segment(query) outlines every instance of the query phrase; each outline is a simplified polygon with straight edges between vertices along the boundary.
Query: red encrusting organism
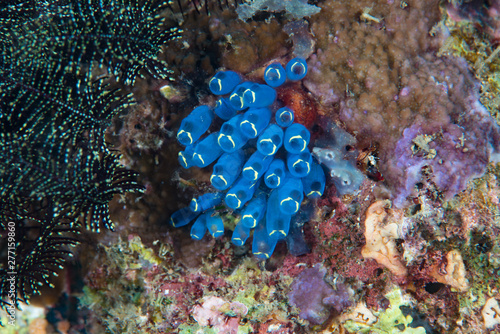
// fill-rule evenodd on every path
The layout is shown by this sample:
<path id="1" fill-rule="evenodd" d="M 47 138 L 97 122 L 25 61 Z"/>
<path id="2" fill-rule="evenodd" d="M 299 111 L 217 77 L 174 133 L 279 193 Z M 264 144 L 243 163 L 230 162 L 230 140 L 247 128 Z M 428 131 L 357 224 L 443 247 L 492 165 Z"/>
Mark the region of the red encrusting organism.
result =
<path id="1" fill-rule="evenodd" d="M 317 119 L 319 106 L 315 99 L 297 85 L 288 85 L 278 90 L 278 99 L 287 107 L 288 107 L 294 111 L 295 121 L 303 125 L 310 130 L 315 123 Z"/>

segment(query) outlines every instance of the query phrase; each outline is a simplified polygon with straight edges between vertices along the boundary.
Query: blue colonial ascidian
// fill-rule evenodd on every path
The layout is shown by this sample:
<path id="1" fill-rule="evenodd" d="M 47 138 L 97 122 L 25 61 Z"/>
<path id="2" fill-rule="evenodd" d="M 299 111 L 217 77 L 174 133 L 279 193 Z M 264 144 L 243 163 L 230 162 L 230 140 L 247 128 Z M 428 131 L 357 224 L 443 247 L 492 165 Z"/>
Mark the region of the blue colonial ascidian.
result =
<path id="1" fill-rule="evenodd" d="M 277 189 L 278 199 L 277 204 L 280 210 L 283 214 L 292 216 L 293 214 L 297 213 L 300 208 L 303 198 L 303 187 L 301 179 L 294 177 L 290 175 L 287 175 L 284 181 L 282 186 Z"/>
<path id="2" fill-rule="evenodd" d="M 210 211 L 206 219 L 206 225 L 208 230 L 211 235 L 215 238 L 221 237 L 224 233 L 224 226 L 222 218 L 218 215 L 213 215 L 213 209 L 211 213 Z"/>
<path id="3" fill-rule="evenodd" d="M 275 238 L 271 238 L 268 233 L 266 226 L 266 220 L 262 218 L 259 222 L 257 226 L 254 230 L 253 237 L 252 249 L 252 253 L 259 259 L 264 260 L 270 258 L 270 257 L 274 251 L 276 245 L 279 239 Z"/>
<path id="4" fill-rule="evenodd" d="M 180 227 L 194 221 L 191 230 L 191 237 L 200 241 L 208 232 L 215 238 L 224 235 L 224 221 L 216 210 L 224 204 L 239 218 L 232 234 L 232 242 L 237 246 L 243 246 L 248 238 L 253 235 L 252 253 L 259 259 L 268 259 L 272 254 L 279 240 L 287 240 L 288 247 L 299 247 L 291 254 L 302 254 L 308 249 L 300 235 L 300 224 L 307 220 L 307 214 L 299 212 L 304 196 L 311 198 L 321 197 L 325 189 L 326 178 L 322 167 L 314 160 L 308 147 L 311 136 L 309 130 L 302 125 L 294 122 L 293 110 L 276 102 L 276 88 L 285 83 L 285 79 L 300 80 L 306 75 L 307 67 L 304 59 L 294 58 L 286 66 L 286 72 L 280 63 L 271 64 L 266 69 L 264 77 L 265 84 L 250 82 L 241 82 L 241 77 L 233 71 L 218 72 L 209 82 L 209 88 L 215 95 L 221 95 L 214 109 L 207 106 L 197 107 L 181 124 L 177 137 L 185 149 L 179 153 L 178 160 L 183 168 L 213 166 L 210 182 L 216 191 L 193 198 L 190 205 L 173 213 L 170 220 L 173 226 Z M 329 168 L 338 190 L 342 193 L 359 186 L 359 178 L 351 162 L 342 159 L 346 152 L 328 152 L 316 146 L 313 151 L 314 157 Z M 224 122 L 220 129 L 204 135 L 211 126 L 214 114 Z M 337 138 L 337 145 L 343 146 L 347 137 L 343 135 Z M 337 158 L 327 161 L 331 155 L 326 153 L 331 153 Z"/>
<path id="5" fill-rule="evenodd" d="M 216 101 L 216 105 L 214 109 L 215 114 L 220 118 L 224 120 L 228 120 L 235 116 L 236 115 L 238 111 L 231 106 L 227 98 L 222 97 Z"/>
<path id="6" fill-rule="evenodd" d="M 207 193 L 197 198 L 193 198 L 190 203 L 189 207 L 192 211 L 196 213 L 200 213 L 220 204 L 221 203 L 223 198 L 223 194 L 221 192 L 218 192 L 214 193 Z"/>
<path id="7" fill-rule="evenodd" d="M 229 188 L 239 176 L 241 172 L 242 167 L 245 161 L 245 156 L 243 150 L 238 150 L 231 153 L 224 153 L 221 157 L 213 167 L 213 172 L 210 179 L 212 186 L 218 190 L 225 190 Z"/>
<path id="8" fill-rule="evenodd" d="M 286 107 L 282 107 L 276 111 L 275 118 L 276 118 L 276 122 L 279 126 L 284 128 L 288 127 L 293 124 L 294 118 L 294 114 L 292 110 L 290 108 Z"/>
<path id="9" fill-rule="evenodd" d="M 207 217 L 208 213 L 203 213 L 197 218 L 191 228 L 190 237 L 196 240 L 201 240 L 204 236 L 208 230 L 206 222 Z"/>
<path id="10" fill-rule="evenodd" d="M 284 132 L 283 132 L 282 128 L 275 124 L 271 124 L 265 129 L 259 137 L 257 143 L 257 149 L 261 154 L 266 155 L 272 155 L 276 154 L 283 143 Z"/>
<path id="11" fill-rule="evenodd" d="M 195 147 L 194 145 L 189 145 L 191 146 L 187 146 L 185 150 L 178 153 L 178 159 L 179 163 L 183 168 L 187 169 L 195 165 L 193 163 L 193 158 Z"/>
<path id="12" fill-rule="evenodd" d="M 298 154 L 306 150 L 309 143 L 310 137 L 310 132 L 303 125 L 298 123 L 294 123 L 285 130 L 284 141 L 284 146 L 287 152 L 294 154 Z"/>
<path id="13" fill-rule="evenodd" d="M 248 138 L 256 138 L 268 125 L 271 118 L 271 112 L 269 108 L 263 107 L 257 108 L 251 108 L 243 114 L 243 117 L 240 123 L 240 132 Z"/>
<path id="14" fill-rule="evenodd" d="M 193 155 L 191 160 L 194 166 L 202 168 L 207 166 L 214 162 L 218 158 L 225 152 L 222 149 L 218 144 L 218 139 L 219 135 L 218 131 L 210 134 L 202 140 L 197 143 L 194 149 Z"/>
<path id="15" fill-rule="evenodd" d="M 249 229 L 256 227 L 258 223 L 264 216 L 267 206 L 267 196 L 265 193 L 261 193 L 261 194 L 251 200 L 251 202 L 242 210 L 240 224 Z"/>
<path id="16" fill-rule="evenodd" d="M 177 134 L 177 138 L 180 143 L 185 146 L 190 145 L 194 143 L 207 131 L 211 124 L 213 119 L 213 113 L 211 109 L 207 106 L 199 106 L 192 111 L 181 123 L 181 125 Z"/>
<path id="17" fill-rule="evenodd" d="M 260 108 L 267 107 L 274 103 L 276 99 L 277 94 L 275 89 L 267 85 L 257 84 L 253 84 L 243 93 L 243 97 L 244 105 L 253 108 Z"/>
<path id="18" fill-rule="evenodd" d="M 240 220 L 236 225 L 232 235 L 232 239 L 231 240 L 233 244 L 240 247 L 243 246 L 250 235 L 251 231 L 251 229 L 243 225 Z"/>
<path id="19" fill-rule="evenodd" d="M 268 155 L 264 155 L 258 151 L 255 151 L 250 157 L 243 167 L 242 174 L 243 177 L 252 182 L 257 182 L 264 174 L 267 170 L 273 159 L 273 157 Z"/>
<path id="20" fill-rule="evenodd" d="M 303 79 L 306 75 L 308 70 L 306 61 L 302 58 L 295 58 L 293 59 L 287 63 L 286 68 L 286 74 L 288 79 L 292 81 L 297 81 Z"/>
<path id="21" fill-rule="evenodd" d="M 245 92 L 254 84 L 250 82 L 243 82 L 235 87 L 235 89 L 230 93 L 228 101 L 230 106 L 234 109 L 238 111 L 240 111 L 248 107 L 249 107 L 245 101 L 244 96 Z"/>
<path id="22" fill-rule="evenodd" d="M 305 177 L 301 179 L 303 184 L 303 189 L 306 196 L 310 198 L 316 198 L 321 197 L 324 191 L 326 182 L 325 177 L 323 170 L 321 166 L 317 164 L 312 164 L 310 173 Z"/>
<path id="23" fill-rule="evenodd" d="M 241 132 L 240 125 L 243 119 L 243 115 L 239 114 L 229 120 L 222 125 L 219 134 L 218 139 L 218 143 L 222 150 L 228 153 L 234 152 L 238 150 L 244 146 L 249 138 L 247 137 Z"/>
<path id="24" fill-rule="evenodd" d="M 281 64 L 277 63 L 271 63 L 265 70 L 264 75 L 264 79 L 267 85 L 271 87 L 278 87 L 284 84 L 286 80 L 286 74 L 285 70 Z"/>
<path id="25" fill-rule="evenodd" d="M 278 240 L 285 239 L 288 233 L 290 226 L 291 218 L 293 214 L 280 209 L 282 200 L 280 194 L 280 190 L 284 187 L 280 187 L 282 188 L 272 190 L 269 196 L 268 205 L 270 209 L 266 211 L 266 220 L 265 218 L 267 234 L 270 239 Z"/>
<path id="26" fill-rule="evenodd" d="M 264 176 L 264 180 L 265 184 L 268 188 L 273 189 L 277 188 L 282 185 L 282 180 L 284 179 L 286 171 L 285 165 L 282 159 L 274 159 L 270 165 Z"/>
<path id="27" fill-rule="evenodd" d="M 312 162 L 312 157 L 309 151 L 306 150 L 302 152 L 297 154 L 292 154 L 288 153 L 287 158 L 287 164 L 288 170 L 293 177 L 300 178 L 306 177 L 310 173 Z"/>
<path id="28" fill-rule="evenodd" d="M 230 208 L 234 210 L 241 209 L 253 196 L 260 183 L 260 180 L 254 181 L 249 180 L 244 177 L 240 177 L 230 189 L 226 194 L 225 201 L 226 205 Z"/>
<path id="29" fill-rule="evenodd" d="M 171 224 L 175 227 L 180 227 L 184 226 L 188 224 L 197 217 L 198 217 L 199 213 L 198 212 L 194 212 L 189 208 L 191 207 L 185 207 L 176 211 L 171 215 L 170 220 Z"/>
<path id="30" fill-rule="evenodd" d="M 241 82 L 241 78 L 236 72 L 232 71 L 219 71 L 209 82 L 209 88 L 212 93 L 216 95 L 224 95 L 229 93 Z"/>

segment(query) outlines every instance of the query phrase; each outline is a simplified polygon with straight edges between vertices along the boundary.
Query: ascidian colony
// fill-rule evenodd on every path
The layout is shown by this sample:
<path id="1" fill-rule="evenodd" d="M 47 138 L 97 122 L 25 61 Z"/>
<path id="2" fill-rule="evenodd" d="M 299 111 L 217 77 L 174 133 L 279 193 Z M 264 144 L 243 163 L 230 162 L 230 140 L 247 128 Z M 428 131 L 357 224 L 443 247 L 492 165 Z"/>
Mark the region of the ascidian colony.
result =
<path id="1" fill-rule="evenodd" d="M 10 0 L 0 5 L 0 255 L 1 333 L 205 333 L 209 334 L 458 333 L 500 333 L 500 1 L 404 0 L 286 0 L 191 1 L 135 0 L 42 1 Z"/>
<path id="2" fill-rule="evenodd" d="M 311 133 L 302 124 L 294 123 L 294 111 L 288 107 L 275 104 L 277 94 L 275 88 L 284 84 L 286 80 L 295 81 L 303 79 L 307 73 L 307 65 L 305 59 L 295 58 L 286 63 L 286 71 L 280 63 L 272 63 L 264 70 L 264 84 L 245 81 L 241 82 L 240 76 L 232 71 L 218 72 L 209 82 L 210 91 L 216 95 L 224 95 L 217 101 L 214 110 L 205 105 L 197 107 L 183 120 L 177 133 L 177 140 L 186 148 L 179 155 L 179 163 L 184 168 L 196 167 L 203 168 L 215 162 L 210 182 L 215 191 L 193 198 L 189 206 L 172 213 L 171 222 L 174 227 L 181 227 L 194 220 L 190 235 L 194 240 L 201 240 L 208 230 L 214 238 L 224 235 L 224 224 L 220 215 L 212 209 L 222 203 L 240 217 L 234 228 L 231 240 L 234 245 L 243 246 L 253 230 L 252 252 L 258 259 L 268 259 L 272 254 L 277 242 L 288 237 L 292 219 L 299 211 L 305 194 L 310 199 L 322 197 L 325 188 L 326 178 L 322 167 L 314 161 L 309 148 Z M 330 166 L 336 181 L 357 189 L 363 180 L 362 173 L 357 179 L 346 171 L 344 160 L 337 157 L 338 163 Z M 224 121 L 219 130 L 199 139 L 211 126 L 215 115 Z M 300 246 L 301 236 L 292 235 L 298 240 L 289 244 Z M 341 157 L 340 152 L 328 150 L 328 155 Z M 320 161 L 325 152 L 320 152 L 318 157 Z"/>

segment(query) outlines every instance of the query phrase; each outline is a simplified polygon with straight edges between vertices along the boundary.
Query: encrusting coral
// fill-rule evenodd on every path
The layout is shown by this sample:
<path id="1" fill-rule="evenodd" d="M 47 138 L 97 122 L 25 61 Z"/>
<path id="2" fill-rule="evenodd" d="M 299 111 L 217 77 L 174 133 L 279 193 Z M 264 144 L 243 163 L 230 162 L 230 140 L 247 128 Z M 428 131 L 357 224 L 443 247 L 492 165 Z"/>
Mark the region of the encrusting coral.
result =
<path id="1" fill-rule="evenodd" d="M 436 11 L 427 9 L 437 7 L 437 0 L 407 2 L 407 7 L 391 1 L 328 2 L 322 9 L 322 13 L 331 19 L 331 26 L 317 18 L 313 18 L 312 30 L 317 37 L 318 52 L 310 60 L 311 74 L 305 81 L 306 87 L 326 105 L 330 105 L 333 110 L 332 115 L 338 115 L 349 131 L 356 133 L 361 147 L 377 146 L 380 169 L 385 178 L 385 184 L 396 207 L 407 205 L 406 197 L 415 195 L 414 185 L 422 182 L 430 189 L 437 188 L 438 196 L 448 199 L 465 188 L 467 181 L 483 174 L 490 159 L 495 160 L 491 153 L 498 153 L 500 133 L 499 129 L 487 111 L 479 102 L 479 86 L 463 59 L 452 57 L 436 57 L 435 53 L 444 37 L 445 31 L 429 37 L 430 29 L 438 23 L 440 16 Z M 429 145 L 433 151 L 433 155 L 413 150 L 415 137 L 423 135 L 432 136 L 433 140 Z M 430 167 L 430 173 L 422 173 L 423 166 Z"/>

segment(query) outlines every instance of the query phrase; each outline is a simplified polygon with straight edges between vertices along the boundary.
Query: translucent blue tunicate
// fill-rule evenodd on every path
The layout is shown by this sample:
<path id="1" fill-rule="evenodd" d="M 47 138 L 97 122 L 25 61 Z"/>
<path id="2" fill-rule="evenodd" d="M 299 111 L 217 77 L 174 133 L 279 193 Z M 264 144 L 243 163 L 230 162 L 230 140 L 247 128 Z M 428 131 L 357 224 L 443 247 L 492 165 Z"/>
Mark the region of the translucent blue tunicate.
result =
<path id="1" fill-rule="evenodd" d="M 265 155 L 274 155 L 279 149 L 283 143 L 284 132 L 280 127 L 275 124 L 271 124 L 262 132 L 257 141 L 257 150 L 261 153 Z"/>
<path id="2" fill-rule="evenodd" d="M 234 152 L 243 147 L 246 143 L 248 139 L 241 131 L 239 125 L 242 121 L 243 115 L 237 115 L 226 122 L 222 125 L 219 132 L 218 143 L 222 150 L 228 153 Z"/>
<path id="3" fill-rule="evenodd" d="M 267 187 L 274 189 L 280 186 L 284 177 L 285 177 L 285 165 L 282 159 L 274 159 L 272 163 L 270 165 L 264 176 L 264 181 Z"/>
<path id="4" fill-rule="evenodd" d="M 234 210 L 242 208 L 253 196 L 255 192 L 259 185 L 259 182 L 255 183 L 248 180 L 246 178 L 240 177 L 234 184 L 227 193 L 225 198 L 225 202 L 228 207 Z"/>
<path id="5" fill-rule="evenodd" d="M 266 69 L 264 73 L 264 79 L 267 85 L 271 86 L 272 87 L 278 87 L 285 83 L 286 79 L 286 74 L 285 70 L 281 64 L 277 63 L 271 63 Z"/>
<path id="6" fill-rule="evenodd" d="M 355 164 L 345 160 L 341 160 L 337 165 L 335 169 L 330 170 L 330 175 L 335 185 L 338 194 L 341 195 L 347 194 L 351 194 L 357 191 L 366 177 L 362 172 L 355 167 Z"/>
<path id="7" fill-rule="evenodd" d="M 280 198 L 279 189 L 275 189 L 271 191 L 268 202 L 268 209 L 266 212 L 266 228 L 269 238 L 279 240 L 283 239 L 287 236 L 289 231 L 292 214 L 286 213 L 280 210 Z"/>
<path id="8" fill-rule="evenodd" d="M 244 105 L 249 107 L 256 108 L 261 108 L 270 106 L 276 99 L 277 94 L 275 89 L 267 85 L 264 85 L 255 83 L 243 92 L 243 97 Z"/>
<path id="9" fill-rule="evenodd" d="M 199 215 L 199 213 L 195 212 L 193 212 L 189 207 L 185 207 L 176 211 L 171 215 L 170 220 L 171 223 L 173 227 L 181 227 L 187 225 Z"/>
<path id="10" fill-rule="evenodd" d="M 297 154 L 287 154 L 287 166 L 289 171 L 292 176 L 299 178 L 305 177 L 309 174 L 311 170 L 312 160 L 312 156 L 308 150 L 307 150 Z"/>
<path id="11" fill-rule="evenodd" d="M 284 181 L 282 186 L 274 191 L 278 192 L 279 205 L 279 209 L 283 214 L 292 215 L 298 212 L 302 201 L 304 197 L 303 194 L 303 186 L 301 180 L 297 178 L 291 176 L 287 176 Z"/>
<path id="12" fill-rule="evenodd" d="M 244 165 L 242 171 L 242 177 L 252 182 L 256 182 L 265 173 L 272 161 L 274 157 L 265 155 L 257 151 L 252 154 L 248 160 Z"/>
<path id="13" fill-rule="evenodd" d="M 218 158 L 225 152 L 222 149 L 218 144 L 218 139 L 219 133 L 215 132 L 209 135 L 195 145 L 194 154 L 193 152 L 192 161 L 193 165 L 202 168 L 207 166 L 214 162 Z"/>
<path id="14" fill-rule="evenodd" d="M 224 95 L 229 93 L 240 83 L 241 79 L 237 73 L 233 71 L 219 71 L 213 76 L 209 82 L 209 88 L 212 93 L 216 95 Z"/>
<path id="15" fill-rule="evenodd" d="M 345 145 L 353 145 L 355 142 L 354 138 L 343 130 L 336 127 L 334 127 L 337 144 L 332 147 L 325 148 L 315 147 L 313 149 L 313 153 L 319 163 L 326 167 L 329 175 L 334 182 L 338 195 L 352 194 L 359 190 L 360 187 L 366 177 L 361 171 L 356 168 L 356 155 L 352 156 L 348 160 L 344 160 L 351 152 L 346 154 L 345 149 Z"/>
<path id="16" fill-rule="evenodd" d="M 232 153 L 224 153 L 221 157 L 213 167 L 213 172 L 210 179 L 213 187 L 219 190 L 225 190 L 229 188 L 239 176 L 243 165 L 245 156 L 242 150 L 237 151 Z"/>
<path id="17" fill-rule="evenodd" d="M 187 169 L 193 166 L 194 166 L 193 160 L 193 156 L 195 148 L 195 145 L 190 145 L 186 147 L 184 151 L 180 151 L 178 154 L 178 159 L 179 163 L 183 168 Z"/>
<path id="18" fill-rule="evenodd" d="M 248 138 L 256 138 L 268 125 L 271 118 L 271 111 L 267 108 L 251 108 L 243 114 L 243 117 L 240 123 L 240 131 Z"/>
<path id="19" fill-rule="evenodd" d="M 177 139 L 179 143 L 185 146 L 190 145 L 194 143 L 207 131 L 211 124 L 213 119 L 213 113 L 208 106 L 204 105 L 195 108 L 187 117 L 182 120 L 181 125 L 177 133 Z"/>
<path id="20" fill-rule="evenodd" d="M 200 240 L 203 238 L 207 231 L 207 227 L 206 223 L 207 215 L 206 213 L 200 215 L 193 225 L 192 225 L 190 234 L 191 238 L 196 240 Z"/>
<path id="21" fill-rule="evenodd" d="M 242 210 L 240 224 L 248 228 L 255 228 L 260 220 L 263 219 L 266 209 L 267 203 L 266 194 L 261 194 L 249 202 L 248 202 L 247 206 Z"/>
<path id="22" fill-rule="evenodd" d="M 231 93 L 229 97 L 228 101 L 231 107 L 236 110 L 240 111 L 248 107 L 244 100 L 244 94 L 247 89 L 251 87 L 251 86 L 255 84 L 251 82 L 244 82 L 236 86 L 236 87 Z"/>
<path id="23" fill-rule="evenodd" d="M 310 131 L 302 125 L 294 123 L 294 112 L 289 108 L 276 105 L 277 92 L 275 88 L 290 80 L 300 80 L 308 70 L 304 59 L 296 58 L 289 62 L 285 69 L 278 63 L 273 63 L 266 68 L 264 76 L 267 85 L 253 82 L 241 82 L 241 77 L 233 71 L 219 72 L 209 81 L 209 88 L 215 95 L 220 95 L 213 111 L 207 106 L 198 107 L 183 121 L 177 135 L 179 142 L 187 147 L 178 156 L 179 162 L 184 169 L 193 166 L 205 167 L 213 163 L 213 170 L 210 179 L 212 186 L 220 192 L 209 193 L 193 199 L 189 206 L 174 213 L 170 220 L 174 226 L 179 227 L 194 221 L 191 231 L 192 238 L 198 240 L 203 238 L 208 230 L 213 237 L 220 237 L 224 235 L 223 215 L 230 215 L 235 210 L 234 217 L 240 217 L 233 231 L 231 241 L 237 246 L 243 246 L 248 238 L 253 235 L 252 253 L 259 259 L 267 259 L 272 255 L 278 241 L 286 239 L 292 254 L 305 254 L 308 250 L 301 231 L 303 222 L 307 221 L 309 213 L 297 221 L 305 191 L 309 197 L 320 197 L 325 189 L 325 175 L 321 166 L 314 162 L 308 148 L 311 137 Z M 218 133 L 206 134 L 215 114 L 224 121 Z M 348 186 L 350 179 L 348 173 L 332 173 L 333 181 L 339 180 Z M 272 114 L 276 108 L 275 122 L 271 120 Z M 259 184 L 263 179 L 266 186 Z"/>
<path id="24" fill-rule="evenodd" d="M 284 128 L 288 127 L 293 124 L 294 118 L 294 114 L 292 110 L 290 108 L 286 107 L 282 107 L 276 111 L 275 118 L 276 122 L 279 126 Z"/>
<path id="25" fill-rule="evenodd" d="M 222 218 L 218 215 L 213 215 L 213 211 L 209 212 L 207 216 L 206 221 L 207 228 L 210 234 L 215 238 L 221 237 L 224 233 L 224 226 Z"/>
<path id="26" fill-rule="evenodd" d="M 237 110 L 236 110 L 231 106 L 226 98 L 222 97 L 216 101 L 216 105 L 214 109 L 215 114 L 220 118 L 224 120 L 228 120 L 235 116 L 237 114 Z"/>
<path id="27" fill-rule="evenodd" d="M 297 81 L 302 79 L 306 76 L 307 72 L 307 64 L 304 58 L 294 58 L 287 63 L 286 68 L 286 74 L 288 79 L 293 81 Z"/>
<path id="28" fill-rule="evenodd" d="M 193 198 L 190 203 L 189 207 L 193 212 L 197 212 L 200 213 L 213 207 L 218 205 L 222 202 L 223 196 L 224 198 L 223 193 L 219 192 L 215 192 L 217 193 L 208 193 L 204 194 L 197 198 Z"/>
<path id="29" fill-rule="evenodd" d="M 308 198 L 317 198 L 322 196 L 324 192 L 325 186 L 325 175 L 322 167 L 316 163 L 313 162 L 311 166 L 311 171 L 306 177 L 302 178 L 302 181 L 304 192 Z"/>
<path id="30" fill-rule="evenodd" d="M 278 240 L 278 239 L 269 237 L 267 232 L 265 220 L 263 218 L 259 223 L 255 229 L 253 236 L 252 251 L 254 255 L 259 259 L 265 260 L 269 258 L 273 253 Z"/>
<path id="31" fill-rule="evenodd" d="M 290 225 L 290 229 L 286 239 L 286 241 L 290 254 L 294 256 L 300 256 L 309 253 L 310 249 L 304 235 L 303 230 L 303 225 L 309 221 L 311 216 L 314 212 L 316 207 L 317 207 L 315 203 L 310 200 L 308 203 L 302 206 L 298 213 L 293 216 Z"/>
<path id="32" fill-rule="evenodd" d="M 246 227 L 240 222 L 236 225 L 236 226 L 233 232 L 231 241 L 234 245 L 239 246 L 243 246 L 250 235 L 250 229 Z"/>
<path id="33" fill-rule="evenodd" d="M 310 132 L 302 125 L 298 123 L 294 123 L 285 130 L 284 141 L 284 147 L 288 152 L 293 154 L 297 154 L 306 150 L 310 140 Z"/>

